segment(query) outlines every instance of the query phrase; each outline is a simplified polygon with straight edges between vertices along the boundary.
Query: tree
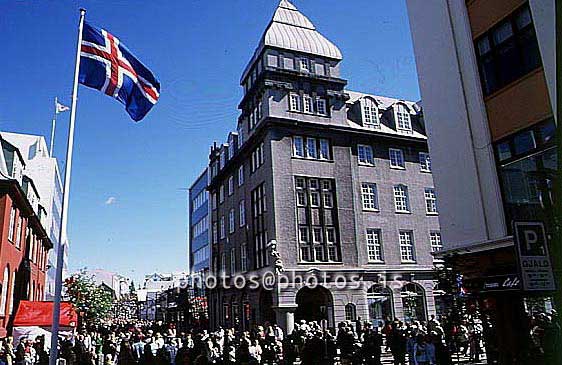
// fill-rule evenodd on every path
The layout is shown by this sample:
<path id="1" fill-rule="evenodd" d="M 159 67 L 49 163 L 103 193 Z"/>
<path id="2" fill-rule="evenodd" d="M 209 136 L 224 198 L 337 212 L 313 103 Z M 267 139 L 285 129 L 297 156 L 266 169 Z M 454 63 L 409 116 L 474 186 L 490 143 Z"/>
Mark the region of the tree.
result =
<path id="1" fill-rule="evenodd" d="M 87 275 L 83 270 L 65 280 L 65 296 L 74 306 L 79 316 L 80 325 L 89 324 L 96 324 L 106 319 L 113 304 L 113 297 L 108 291 L 104 290 L 96 285 L 92 277 Z"/>

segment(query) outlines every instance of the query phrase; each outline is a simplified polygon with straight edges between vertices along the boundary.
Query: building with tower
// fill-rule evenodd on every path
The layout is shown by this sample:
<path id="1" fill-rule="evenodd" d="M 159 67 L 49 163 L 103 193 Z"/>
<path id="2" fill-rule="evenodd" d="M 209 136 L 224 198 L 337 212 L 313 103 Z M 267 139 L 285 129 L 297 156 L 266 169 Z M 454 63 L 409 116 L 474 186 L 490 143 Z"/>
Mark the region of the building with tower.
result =
<path id="1" fill-rule="evenodd" d="M 225 143 L 212 145 L 209 163 L 209 216 L 211 248 L 211 273 L 232 280 L 238 276 L 257 279 L 259 286 L 218 286 L 208 292 L 211 327 L 226 326 L 245 328 L 267 322 L 276 322 L 290 332 L 296 319 L 317 320 L 332 328 L 342 320 L 368 319 L 375 323 L 395 317 L 407 321 L 424 320 L 440 310 L 440 299 L 434 295 L 433 260 L 431 252 L 441 248 L 438 212 L 423 117 L 420 106 L 414 102 L 345 90 L 346 82 L 340 73 L 341 51 L 317 30 L 310 20 L 288 1 L 281 0 L 240 80 L 244 91 L 236 131 L 229 134 Z M 278 280 L 270 287 L 262 284 L 268 276 Z"/>

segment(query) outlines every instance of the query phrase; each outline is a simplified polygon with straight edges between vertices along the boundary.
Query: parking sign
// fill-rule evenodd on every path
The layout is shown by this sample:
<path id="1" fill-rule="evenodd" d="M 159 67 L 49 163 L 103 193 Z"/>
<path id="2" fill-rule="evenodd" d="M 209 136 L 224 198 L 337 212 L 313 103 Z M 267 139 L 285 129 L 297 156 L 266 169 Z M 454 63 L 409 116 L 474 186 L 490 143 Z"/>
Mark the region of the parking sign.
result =
<path id="1" fill-rule="evenodd" d="M 514 227 L 515 243 L 518 259 L 520 273 L 524 291 L 551 291 L 556 290 L 555 282 L 548 250 L 548 243 L 543 222 L 514 222 Z"/>

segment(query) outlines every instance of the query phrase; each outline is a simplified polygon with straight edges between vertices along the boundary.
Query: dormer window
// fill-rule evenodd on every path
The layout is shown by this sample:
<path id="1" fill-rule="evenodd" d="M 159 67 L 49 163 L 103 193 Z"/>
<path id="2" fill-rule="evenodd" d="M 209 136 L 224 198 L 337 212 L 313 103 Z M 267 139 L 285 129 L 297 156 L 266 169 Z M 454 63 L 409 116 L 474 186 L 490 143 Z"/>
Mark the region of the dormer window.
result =
<path id="1" fill-rule="evenodd" d="M 411 123 L 410 114 L 408 110 L 405 105 L 401 104 L 397 104 L 395 107 L 395 117 L 397 128 L 399 131 L 410 132 L 412 131 L 412 127 Z"/>
<path id="2" fill-rule="evenodd" d="M 300 61 L 300 70 L 303 72 L 310 72 L 310 62 L 309 60 L 305 58 L 301 58 Z"/>
<path id="3" fill-rule="evenodd" d="M 232 135 L 229 139 L 228 154 L 228 159 L 232 159 L 234 156 L 235 148 L 234 143 L 234 139 Z"/>
<path id="4" fill-rule="evenodd" d="M 237 130 L 238 134 L 238 147 L 242 146 L 244 142 L 244 124 L 242 123 L 240 123 Z"/>
<path id="5" fill-rule="evenodd" d="M 369 98 L 365 98 L 363 101 L 363 125 L 368 128 L 373 129 L 379 128 L 380 126 L 378 114 L 378 108 L 376 104 L 373 100 Z"/>

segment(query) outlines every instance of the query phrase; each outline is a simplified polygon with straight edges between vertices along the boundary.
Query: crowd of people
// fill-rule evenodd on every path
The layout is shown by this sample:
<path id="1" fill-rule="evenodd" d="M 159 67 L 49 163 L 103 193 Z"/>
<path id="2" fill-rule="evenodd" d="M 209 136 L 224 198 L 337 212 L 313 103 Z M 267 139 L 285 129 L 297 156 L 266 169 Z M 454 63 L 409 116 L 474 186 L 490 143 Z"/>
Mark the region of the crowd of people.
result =
<path id="1" fill-rule="evenodd" d="M 294 330 L 288 335 L 276 324 L 266 324 L 249 331 L 236 331 L 231 328 L 214 331 L 178 332 L 173 324 L 138 322 L 133 324 L 125 323 L 101 326 L 91 326 L 61 340 L 59 354 L 62 365 L 144 365 L 233 364 L 343 364 L 380 364 L 383 353 L 397 365 L 449 365 L 460 353 L 474 364 L 487 357 L 489 365 L 494 363 L 493 345 L 494 339 L 493 327 L 484 319 L 468 316 L 455 326 L 445 318 L 438 320 L 432 315 L 427 322 L 414 322 L 405 324 L 396 319 L 376 326 L 362 320 L 341 322 L 336 329 L 326 328 L 326 323 L 299 321 L 295 323 Z M 9 337 L 0 342 L 0 365 L 48 365 L 49 356 L 44 337 L 40 336 L 34 339 L 22 338 L 16 345 Z M 553 319 L 539 314 L 534 319 L 530 335 L 538 352 L 545 351 L 544 337 Z"/>

